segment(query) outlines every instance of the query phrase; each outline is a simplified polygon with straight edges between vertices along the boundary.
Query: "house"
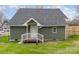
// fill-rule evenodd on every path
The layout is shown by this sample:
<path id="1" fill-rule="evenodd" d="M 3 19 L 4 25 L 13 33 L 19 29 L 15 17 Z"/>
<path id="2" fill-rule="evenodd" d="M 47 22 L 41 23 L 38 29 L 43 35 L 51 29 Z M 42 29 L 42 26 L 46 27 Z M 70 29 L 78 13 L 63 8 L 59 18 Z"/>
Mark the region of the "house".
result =
<path id="1" fill-rule="evenodd" d="M 4 15 L 0 10 L 0 30 L 2 30 L 2 28 L 4 21 Z"/>
<path id="2" fill-rule="evenodd" d="M 8 25 L 8 21 L 6 20 L 5 19 L 2 27 L 4 32 L 4 34 L 2 35 L 6 36 L 10 35 L 10 26 Z"/>
<path id="3" fill-rule="evenodd" d="M 4 30 L 3 29 L 2 27 L 3 25 L 3 21 L 4 20 L 0 19 L 0 31 Z"/>
<path id="4" fill-rule="evenodd" d="M 3 26 L 2 27 L 4 32 L 9 32 L 10 29 L 9 28 L 8 22 L 10 22 L 8 20 L 4 20 Z"/>
<path id="5" fill-rule="evenodd" d="M 61 10 L 57 8 L 55 9 L 39 9 L 25 8 L 20 8 L 12 18 L 9 22 L 10 26 L 10 39 L 8 40 L 12 41 L 19 40 L 17 41 L 22 41 L 24 39 L 25 40 L 26 39 L 30 40 L 31 39 L 36 39 L 34 38 L 43 39 L 44 41 L 55 40 L 55 39 L 58 40 L 65 39 L 66 38 L 65 33 L 65 29 L 66 21 L 64 20 L 68 19 Z"/>

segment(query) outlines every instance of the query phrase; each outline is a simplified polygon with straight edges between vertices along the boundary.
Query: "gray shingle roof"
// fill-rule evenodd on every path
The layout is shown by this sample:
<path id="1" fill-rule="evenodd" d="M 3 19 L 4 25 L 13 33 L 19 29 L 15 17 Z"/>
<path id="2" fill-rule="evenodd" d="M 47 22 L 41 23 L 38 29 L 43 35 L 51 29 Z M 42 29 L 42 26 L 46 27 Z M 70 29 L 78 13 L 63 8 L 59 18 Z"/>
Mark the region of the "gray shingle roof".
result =
<path id="1" fill-rule="evenodd" d="M 65 19 L 67 19 L 67 18 L 60 9 L 35 9 L 29 8 L 31 9 L 25 8 L 20 8 L 12 18 L 9 23 L 11 25 L 21 25 L 25 23 L 25 22 L 31 18 L 33 18 L 41 24 L 44 25 L 57 25 L 62 26 L 66 25 L 66 23 Z"/>

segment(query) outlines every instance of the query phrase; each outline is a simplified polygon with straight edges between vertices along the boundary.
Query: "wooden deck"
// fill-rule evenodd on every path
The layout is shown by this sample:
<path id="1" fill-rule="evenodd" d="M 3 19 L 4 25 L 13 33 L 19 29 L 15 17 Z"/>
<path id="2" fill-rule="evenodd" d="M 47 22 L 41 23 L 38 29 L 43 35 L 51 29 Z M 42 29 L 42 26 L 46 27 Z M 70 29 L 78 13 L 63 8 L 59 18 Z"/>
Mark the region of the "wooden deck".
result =
<path id="1" fill-rule="evenodd" d="M 24 40 L 23 39 L 23 43 L 33 43 L 40 42 L 38 43 L 43 42 L 39 39 L 33 38 L 29 38 Z"/>

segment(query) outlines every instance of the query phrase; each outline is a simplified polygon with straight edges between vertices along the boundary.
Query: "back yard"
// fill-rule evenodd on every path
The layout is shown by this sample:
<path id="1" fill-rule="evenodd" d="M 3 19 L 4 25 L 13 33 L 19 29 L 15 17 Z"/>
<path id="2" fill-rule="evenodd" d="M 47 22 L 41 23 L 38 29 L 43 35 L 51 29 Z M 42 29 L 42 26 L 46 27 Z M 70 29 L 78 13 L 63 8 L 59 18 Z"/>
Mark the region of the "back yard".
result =
<path id="1" fill-rule="evenodd" d="M 72 54 L 77 53 L 75 54 L 79 53 L 79 36 L 72 36 L 67 39 L 68 40 L 61 41 L 57 41 L 49 42 L 39 43 L 39 45 L 37 45 L 34 43 L 18 44 L 17 42 L 10 42 L 8 41 L 8 37 L 6 36 L 2 36 L 4 37 L 0 37 L 0 54 Z"/>

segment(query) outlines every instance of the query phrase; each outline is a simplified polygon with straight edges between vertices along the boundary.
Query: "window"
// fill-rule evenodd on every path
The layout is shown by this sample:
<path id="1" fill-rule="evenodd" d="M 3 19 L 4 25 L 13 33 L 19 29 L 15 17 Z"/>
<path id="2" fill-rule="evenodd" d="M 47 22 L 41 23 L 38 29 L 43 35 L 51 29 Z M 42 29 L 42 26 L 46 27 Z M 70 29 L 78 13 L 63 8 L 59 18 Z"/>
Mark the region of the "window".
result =
<path id="1" fill-rule="evenodd" d="M 53 33 L 57 33 L 57 27 L 53 27 L 52 31 Z"/>

